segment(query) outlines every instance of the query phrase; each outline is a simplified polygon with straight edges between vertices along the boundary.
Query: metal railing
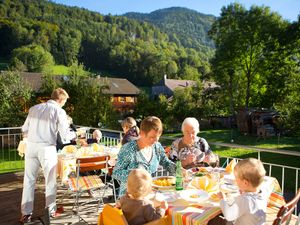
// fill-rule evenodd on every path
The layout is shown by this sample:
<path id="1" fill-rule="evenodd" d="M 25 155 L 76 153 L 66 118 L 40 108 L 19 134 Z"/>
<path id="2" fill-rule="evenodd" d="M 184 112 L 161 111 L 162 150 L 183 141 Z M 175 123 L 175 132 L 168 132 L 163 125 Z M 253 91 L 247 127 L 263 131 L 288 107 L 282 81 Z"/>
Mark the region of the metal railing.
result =
<path id="1" fill-rule="evenodd" d="M 278 154 L 283 156 L 287 156 L 300 157 L 300 152 L 295 152 L 284 150 L 279 150 L 259 148 L 234 144 L 221 143 L 217 142 L 211 142 L 210 145 L 220 146 L 229 148 L 250 149 L 257 153 L 257 158 L 262 161 L 267 171 L 267 175 L 274 177 L 279 181 L 281 187 L 283 192 L 286 199 L 290 199 L 297 193 L 299 186 L 299 172 L 300 168 L 287 165 L 284 165 L 273 163 L 268 162 L 268 159 L 263 159 L 262 153 L 267 153 Z M 24 166 L 23 159 L 18 155 L 17 151 L 17 147 L 19 142 L 22 138 L 21 127 L 12 127 L 10 128 L 0 128 L 0 173 L 4 173 L 9 171 L 13 171 L 22 170 Z M 103 135 L 101 142 L 108 146 L 114 146 L 119 144 L 122 136 L 122 132 L 120 131 L 105 129 L 100 129 Z M 86 135 L 87 138 L 91 137 L 93 130 L 98 128 L 90 127 L 86 127 L 87 132 Z M 220 156 L 221 160 L 224 167 L 232 158 L 230 157 L 224 157 Z M 161 137 L 161 141 L 167 140 L 168 143 L 170 143 L 176 138 L 165 137 Z M 162 174 L 163 170 L 158 172 Z"/>

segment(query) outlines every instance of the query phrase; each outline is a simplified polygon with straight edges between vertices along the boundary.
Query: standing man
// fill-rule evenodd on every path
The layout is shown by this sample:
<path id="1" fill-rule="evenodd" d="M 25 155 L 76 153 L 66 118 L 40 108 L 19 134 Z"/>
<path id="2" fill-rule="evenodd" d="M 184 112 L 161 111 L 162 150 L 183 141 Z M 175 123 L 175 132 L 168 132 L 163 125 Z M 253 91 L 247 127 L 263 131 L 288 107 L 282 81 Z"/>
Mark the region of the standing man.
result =
<path id="1" fill-rule="evenodd" d="M 55 216 L 56 208 L 56 199 L 57 185 L 56 180 L 57 158 L 56 145 L 57 133 L 59 132 L 63 139 L 75 138 L 76 136 L 75 132 L 70 132 L 66 113 L 64 109 L 62 109 L 69 97 L 68 93 L 63 88 L 57 88 L 52 92 L 51 99 L 46 102 L 34 106 L 30 108 L 28 115 L 22 129 L 24 136 L 27 136 L 27 148 L 25 154 L 25 167 L 23 189 L 21 208 L 22 216 L 20 220 L 21 223 L 31 222 L 34 200 L 34 192 L 37 175 L 40 166 L 42 167 L 45 179 L 45 186 L 46 207 L 49 207 L 50 216 Z"/>

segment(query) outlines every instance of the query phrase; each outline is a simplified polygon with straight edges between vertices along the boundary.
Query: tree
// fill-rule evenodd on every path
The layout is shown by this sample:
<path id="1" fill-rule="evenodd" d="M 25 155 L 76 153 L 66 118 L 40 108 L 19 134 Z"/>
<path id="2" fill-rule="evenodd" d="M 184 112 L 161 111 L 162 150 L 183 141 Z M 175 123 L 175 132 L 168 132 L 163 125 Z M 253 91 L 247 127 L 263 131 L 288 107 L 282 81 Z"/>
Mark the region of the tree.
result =
<path id="1" fill-rule="evenodd" d="M 32 90 L 21 78 L 18 73 L 9 71 L 0 73 L 0 103 L 1 101 L 0 108 L 0 127 L 8 127 L 19 126 L 23 124 L 25 120 L 26 116 L 26 111 L 30 107 L 29 103 L 32 95 Z"/>
<path id="2" fill-rule="evenodd" d="M 230 97 L 231 112 L 235 106 L 243 105 L 247 108 L 259 104 L 263 105 L 264 103 L 258 100 L 265 93 L 269 62 L 267 60 L 267 54 L 276 50 L 278 39 L 278 34 L 287 23 L 276 13 L 272 13 L 268 7 L 262 7 L 252 6 L 248 11 L 237 3 L 222 8 L 221 16 L 217 19 L 209 33 L 216 44 L 216 53 L 212 63 L 213 72 L 220 84 Z M 237 90 L 238 93 L 233 93 L 233 90 Z M 241 102 L 239 99 L 243 99 Z"/>
<path id="3" fill-rule="evenodd" d="M 54 65 L 54 61 L 52 55 L 41 47 L 42 46 L 36 45 L 27 45 L 29 46 L 24 46 L 13 50 L 11 61 L 11 67 L 13 68 L 20 64 L 21 61 L 26 67 L 26 69 L 30 72 L 41 72 L 48 67 Z"/>

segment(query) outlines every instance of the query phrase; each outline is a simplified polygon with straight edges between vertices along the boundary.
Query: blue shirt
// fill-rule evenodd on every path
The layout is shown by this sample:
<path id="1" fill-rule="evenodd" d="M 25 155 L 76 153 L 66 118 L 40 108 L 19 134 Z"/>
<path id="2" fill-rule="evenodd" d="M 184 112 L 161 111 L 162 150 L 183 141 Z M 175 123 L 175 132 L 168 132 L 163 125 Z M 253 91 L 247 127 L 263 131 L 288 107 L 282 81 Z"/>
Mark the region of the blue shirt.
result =
<path id="1" fill-rule="evenodd" d="M 172 161 L 168 159 L 165 153 L 164 149 L 160 143 L 158 142 L 152 145 L 152 150 L 153 152 L 152 157 L 149 162 L 148 162 L 140 151 L 136 140 L 134 140 L 122 146 L 118 156 L 117 162 L 114 168 L 112 176 L 116 179 L 120 181 L 120 190 L 119 194 L 120 196 L 126 193 L 127 178 L 131 169 L 142 168 L 146 169 L 152 176 L 157 170 L 159 165 L 163 166 L 166 170 L 173 174 L 175 173 L 176 166 Z"/>

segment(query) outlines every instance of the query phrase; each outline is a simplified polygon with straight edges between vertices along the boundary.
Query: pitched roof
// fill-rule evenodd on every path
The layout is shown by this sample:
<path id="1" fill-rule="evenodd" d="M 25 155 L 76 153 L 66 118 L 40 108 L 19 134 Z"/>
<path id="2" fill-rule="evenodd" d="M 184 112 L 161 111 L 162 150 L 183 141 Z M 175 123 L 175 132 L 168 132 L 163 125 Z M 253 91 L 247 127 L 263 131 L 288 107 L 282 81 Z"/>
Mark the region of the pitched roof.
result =
<path id="1" fill-rule="evenodd" d="M 170 90 L 174 91 L 177 88 L 183 87 L 181 88 L 183 88 L 196 85 L 196 82 L 195 81 L 187 80 L 180 80 L 170 79 L 166 79 L 165 82 L 165 86 L 167 86 Z"/>
<path id="2" fill-rule="evenodd" d="M 177 88 L 183 88 L 196 85 L 196 81 L 190 80 L 183 80 L 171 79 L 167 79 L 166 74 L 163 79 L 156 85 L 153 86 L 164 86 L 168 87 L 171 91 L 173 91 Z M 215 82 L 211 81 L 205 81 L 204 79 L 203 84 L 203 86 L 204 90 L 211 89 L 218 87 L 219 87 Z"/>
<path id="3" fill-rule="evenodd" d="M 129 81 L 126 79 L 117 78 L 101 77 L 94 78 L 100 81 L 98 82 L 105 83 L 107 82 L 109 89 L 104 90 L 104 93 L 106 93 L 114 95 L 138 95 L 141 91 L 134 85 Z M 31 87 L 34 91 L 39 91 L 42 85 L 42 74 L 40 73 L 35 73 L 24 72 L 20 73 L 20 75 Z M 68 77 L 66 76 L 65 76 L 57 75 L 56 78 L 60 80 L 61 78 Z"/>
<path id="4" fill-rule="evenodd" d="M 127 79 L 117 78 L 99 77 L 97 79 L 104 83 L 108 81 L 109 89 L 104 90 L 104 93 L 107 93 L 115 95 L 121 94 L 119 95 L 138 95 L 140 92 L 140 90 L 134 85 L 129 81 Z"/>

